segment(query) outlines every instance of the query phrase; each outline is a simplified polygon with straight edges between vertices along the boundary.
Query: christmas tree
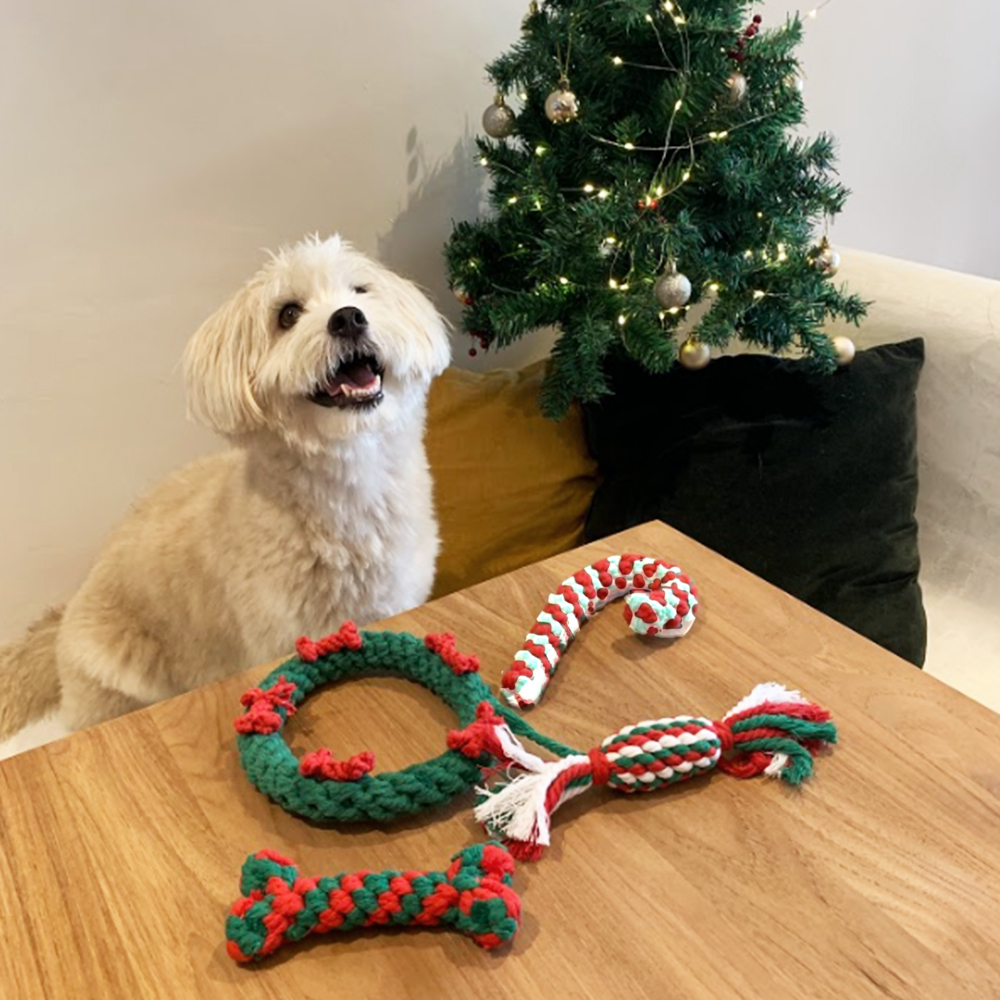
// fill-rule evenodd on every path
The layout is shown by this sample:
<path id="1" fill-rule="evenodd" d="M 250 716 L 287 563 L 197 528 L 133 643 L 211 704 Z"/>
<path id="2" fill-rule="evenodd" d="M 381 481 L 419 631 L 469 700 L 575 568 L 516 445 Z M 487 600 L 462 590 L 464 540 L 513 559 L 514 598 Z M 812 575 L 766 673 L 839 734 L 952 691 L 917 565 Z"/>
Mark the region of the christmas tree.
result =
<path id="1" fill-rule="evenodd" d="M 741 0 L 549 0 L 530 6 L 518 44 L 486 68 L 498 97 L 484 115 L 485 138 L 477 139 L 481 163 L 490 171 L 492 212 L 485 220 L 457 224 L 445 250 L 452 288 L 465 305 L 463 325 L 485 347 L 506 345 L 540 327 L 555 325 L 560 332 L 551 356 L 541 402 L 546 413 L 558 418 L 574 400 L 593 401 L 607 391 L 602 362 L 610 352 L 623 352 L 653 372 L 666 371 L 678 358 L 690 368 L 707 363 L 711 346 L 724 347 L 733 337 L 776 353 L 796 347 L 822 370 L 834 370 L 838 352 L 822 325 L 836 314 L 858 323 L 865 303 L 832 284 L 838 257 L 816 231 L 842 209 L 848 192 L 834 177 L 834 140 L 826 134 L 806 140 L 793 132 L 804 120 L 801 72 L 793 52 L 803 36 L 799 17 L 768 31 Z"/>

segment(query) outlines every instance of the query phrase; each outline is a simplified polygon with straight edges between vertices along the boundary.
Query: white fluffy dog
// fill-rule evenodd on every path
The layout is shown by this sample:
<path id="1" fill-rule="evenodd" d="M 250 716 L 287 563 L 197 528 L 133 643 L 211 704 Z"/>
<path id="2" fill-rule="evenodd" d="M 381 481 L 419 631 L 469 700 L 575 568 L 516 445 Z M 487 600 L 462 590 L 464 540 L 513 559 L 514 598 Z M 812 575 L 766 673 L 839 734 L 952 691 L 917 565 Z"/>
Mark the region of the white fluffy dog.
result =
<path id="1" fill-rule="evenodd" d="M 63 609 L 51 611 L 20 641 L 0 650 L 0 740 L 57 705 L 66 728 L 79 729 L 290 652 L 299 634 L 327 634 L 350 617 L 364 624 L 426 601 L 431 587 L 438 542 L 423 435 L 428 387 L 450 361 L 449 339 L 442 319 L 416 287 L 335 238 L 307 240 L 278 254 L 192 336 L 185 358 L 190 413 L 234 442 L 233 450 L 197 461 L 174 474 L 141 501 L 109 540 L 82 587 Z"/>

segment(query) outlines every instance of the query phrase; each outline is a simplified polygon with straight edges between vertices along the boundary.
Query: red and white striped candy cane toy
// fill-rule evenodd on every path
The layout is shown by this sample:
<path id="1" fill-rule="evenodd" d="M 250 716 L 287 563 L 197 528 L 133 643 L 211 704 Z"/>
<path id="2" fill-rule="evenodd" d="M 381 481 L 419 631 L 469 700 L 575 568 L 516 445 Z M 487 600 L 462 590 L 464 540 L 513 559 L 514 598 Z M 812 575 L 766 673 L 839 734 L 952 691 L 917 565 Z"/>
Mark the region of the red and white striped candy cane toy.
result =
<path id="1" fill-rule="evenodd" d="M 539 701 L 560 658 L 587 620 L 617 598 L 625 597 L 624 618 L 637 634 L 662 638 L 677 638 L 686 634 L 694 623 L 698 590 L 679 568 L 657 558 L 626 554 L 608 557 L 584 568 L 562 583 L 548 601 L 501 681 L 501 694 L 514 707 L 531 706 Z"/>

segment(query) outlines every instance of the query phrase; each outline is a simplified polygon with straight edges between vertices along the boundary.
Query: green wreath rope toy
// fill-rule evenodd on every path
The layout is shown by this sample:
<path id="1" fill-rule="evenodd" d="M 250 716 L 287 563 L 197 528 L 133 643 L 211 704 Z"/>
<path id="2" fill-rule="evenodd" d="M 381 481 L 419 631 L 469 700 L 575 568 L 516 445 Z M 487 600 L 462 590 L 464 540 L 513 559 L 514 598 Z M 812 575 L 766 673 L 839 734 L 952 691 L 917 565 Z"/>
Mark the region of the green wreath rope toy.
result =
<path id="1" fill-rule="evenodd" d="M 238 750 L 243 768 L 252 784 L 288 811 L 315 821 L 382 823 L 438 806 L 475 786 L 491 760 L 485 748 L 477 752 L 459 732 L 449 734 L 449 747 L 436 758 L 393 772 L 371 774 L 374 758 L 368 751 L 338 762 L 325 747 L 298 760 L 282 737 L 286 721 L 317 687 L 354 677 L 390 671 L 423 685 L 455 710 L 462 731 L 475 724 L 478 718 L 494 718 L 484 707 L 502 715 L 512 731 L 518 732 L 561 757 L 577 752 L 537 732 L 497 699 L 478 673 L 478 659 L 458 653 L 452 635 L 429 635 L 422 640 L 411 634 L 359 630 L 349 621 L 336 633 L 316 643 L 304 638 L 297 643 L 298 655 L 274 670 L 261 684 L 241 696 L 246 712 L 236 720 Z M 508 740 L 507 751 L 529 764 L 531 756 Z"/>

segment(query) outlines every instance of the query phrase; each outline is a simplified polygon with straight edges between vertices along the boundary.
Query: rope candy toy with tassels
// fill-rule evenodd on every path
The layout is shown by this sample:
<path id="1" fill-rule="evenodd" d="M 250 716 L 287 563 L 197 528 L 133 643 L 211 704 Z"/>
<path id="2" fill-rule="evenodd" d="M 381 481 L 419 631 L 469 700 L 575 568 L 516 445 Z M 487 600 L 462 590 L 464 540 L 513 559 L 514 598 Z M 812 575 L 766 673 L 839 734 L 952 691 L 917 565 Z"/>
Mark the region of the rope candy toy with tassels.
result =
<path id="1" fill-rule="evenodd" d="M 561 657 L 587 620 L 614 599 L 625 597 L 625 622 L 639 635 L 665 638 L 684 636 L 694 623 L 698 591 L 680 568 L 650 557 L 623 554 L 594 563 L 563 582 L 550 598 L 501 682 L 502 704 L 478 674 L 478 658 L 458 652 L 454 636 L 360 631 L 351 622 L 319 642 L 300 638 L 296 654 L 241 697 L 245 711 L 234 722 L 241 763 L 253 785 L 289 811 L 316 821 L 384 823 L 443 804 L 462 792 L 479 786 L 475 817 L 507 847 L 486 844 L 459 854 L 448 873 L 364 872 L 316 880 L 304 879 L 292 863 L 268 851 L 251 856 L 244 865 L 243 898 L 234 905 L 227 926 L 230 954 L 239 961 L 265 956 L 285 942 L 333 929 L 378 924 L 453 923 L 487 948 L 509 940 L 516 930 L 520 903 L 510 887 L 511 858 L 538 859 L 550 841 L 552 815 L 561 804 L 597 785 L 628 793 L 651 791 L 717 769 L 743 779 L 766 773 L 796 786 L 812 773 L 815 753 L 838 739 L 828 712 L 775 683 L 762 684 L 720 720 L 684 715 L 624 727 L 585 754 L 536 731 L 514 710 L 538 703 Z M 284 741 L 282 729 L 304 699 L 319 686 L 356 676 L 389 672 L 416 681 L 445 701 L 457 714 L 460 727 L 447 734 L 446 749 L 437 757 L 396 772 L 376 773 L 374 755 L 366 750 L 340 761 L 324 747 L 298 760 Z M 558 757 L 546 761 L 525 748 L 521 736 Z"/>

